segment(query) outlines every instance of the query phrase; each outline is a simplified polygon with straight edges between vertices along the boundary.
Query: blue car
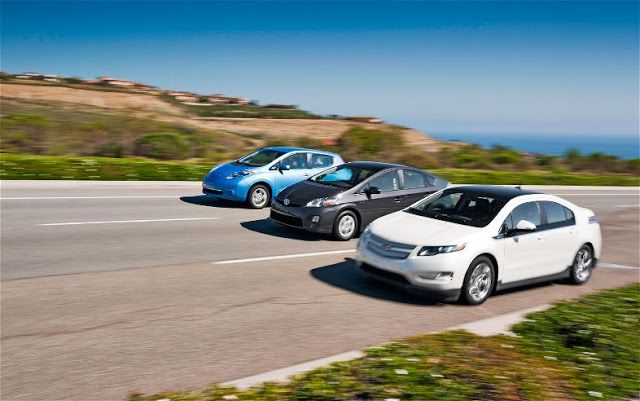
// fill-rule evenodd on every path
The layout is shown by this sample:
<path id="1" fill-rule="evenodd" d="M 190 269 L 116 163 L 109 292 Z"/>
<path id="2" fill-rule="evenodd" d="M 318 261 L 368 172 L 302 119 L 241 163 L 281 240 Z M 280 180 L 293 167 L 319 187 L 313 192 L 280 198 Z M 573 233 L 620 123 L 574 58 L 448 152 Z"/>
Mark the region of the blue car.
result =
<path id="1" fill-rule="evenodd" d="M 259 209 L 268 205 L 273 197 L 277 196 L 280 191 L 298 182 L 305 180 L 313 175 L 326 169 L 343 163 L 342 157 L 334 153 L 309 149 L 289 147 L 266 147 L 232 162 L 219 165 L 210 170 L 203 181 L 203 193 L 231 201 L 246 202 L 249 207 Z"/>

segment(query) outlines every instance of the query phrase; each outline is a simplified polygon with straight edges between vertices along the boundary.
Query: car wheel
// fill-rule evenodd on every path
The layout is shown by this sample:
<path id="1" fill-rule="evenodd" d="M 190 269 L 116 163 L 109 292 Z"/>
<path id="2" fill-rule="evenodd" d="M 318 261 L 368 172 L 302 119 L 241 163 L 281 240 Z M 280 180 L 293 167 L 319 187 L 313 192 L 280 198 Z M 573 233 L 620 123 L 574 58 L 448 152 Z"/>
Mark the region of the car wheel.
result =
<path id="1" fill-rule="evenodd" d="M 461 301 L 468 304 L 475 305 L 483 303 L 491 294 L 494 287 L 495 279 L 495 268 L 492 261 L 487 257 L 482 256 L 475 259 L 471 264 L 465 276 L 464 282 L 461 295 Z"/>
<path id="2" fill-rule="evenodd" d="M 350 239 L 356 234 L 358 227 L 358 220 L 356 215 L 351 211 L 344 211 L 338 215 L 338 216 L 335 220 L 333 230 L 333 235 L 335 239 L 345 241 Z"/>
<path id="3" fill-rule="evenodd" d="M 247 202 L 248 206 L 254 209 L 259 209 L 263 208 L 269 204 L 271 195 L 269 190 L 266 186 L 261 184 L 258 184 L 251 187 L 248 193 L 247 198 Z"/>
<path id="4" fill-rule="evenodd" d="M 570 281 L 575 284 L 582 284 L 587 282 L 591 278 L 594 262 L 593 251 L 591 247 L 585 244 L 580 249 L 575 256 L 573 264 L 571 267 Z"/>

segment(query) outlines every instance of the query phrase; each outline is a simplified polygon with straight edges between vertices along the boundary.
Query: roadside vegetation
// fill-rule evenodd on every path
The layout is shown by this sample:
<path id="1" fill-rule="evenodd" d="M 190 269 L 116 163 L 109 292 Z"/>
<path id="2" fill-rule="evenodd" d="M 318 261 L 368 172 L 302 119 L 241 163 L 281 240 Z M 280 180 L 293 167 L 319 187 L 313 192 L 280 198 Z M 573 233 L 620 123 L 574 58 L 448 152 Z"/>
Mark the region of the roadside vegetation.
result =
<path id="1" fill-rule="evenodd" d="M 58 179 L 62 178 L 118 180 L 123 179 L 155 180 L 172 179 L 200 179 L 213 164 L 235 159 L 260 146 L 285 145 L 324 149 L 339 153 L 347 160 L 373 160 L 406 164 L 434 171 L 453 182 L 470 182 L 494 184 L 615 185 L 639 185 L 640 159 L 625 160 L 601 153 L 584 154 L 570 149 L 562 156 L 523 153 L 500 145 L 481 146 L 472 144 L 435 142 L 433 151 L 425 151 L 407 141 L 402 127 L 382 125 L 376 127 L 348 126 L 343 133 L 331 140 L 308 137 L 274 137 L 256 133 L 213 132 L 202 128 L 197 124 L 170 123 L 114 110 L 49 102 L 3 99 L 0 119 L 1 179 Z M 242 110 L 246 108 L 277 113 L 304 112 L 286 105 L 257 106 L 253 105 L 218 105 L 205 107 L 211 111 L 226 109 Z M 97 171 L 86 172 L 85 163 L 101 166 Z"/>
<path id="2" fill-rule="evenodd" d="M 268 383 L 243 391 L 217 385 L 201 390 L 157 394 L 152 396 L 132 394 L 129 401 L 153 401 L 161 399 L 176 401 L 251 400 L 277 401 L 320 400 L 324 401 L 393 400 L 532 400 L 615 400 L 636 399 L 640 393 L 640 382 L 637 375 L 640 368 L 640 346 L 637 337 L 640 327 L 640 284 L 590 295 L 571 301 L 561 302 L 549 310 L 528 315 L 528 320 L 511 328 L 518 337 L 498 336 L 483 338 L 461 331 L 419 336 L 367 349 L 365 358 L 336 364 L 295 377 L 286 384 Z"/>
<path id="3" fill-rule="evenodd" d="M 148 180 L 152 181 L 171 180 L 180 180 L 199 181 L 217 162 L 184 162 L 160 161 L 138 158 L 78 157 L 43 156 L 15 154 L 0 154 L 0 179 L 58 179 L 81 180 Z M 590 173 L 561 173 L 538 171 L 525 172 L 469 169 L 428 169 L 432 172 L 454 183 L 512 184 L 535 185 L 557 185 L 640 186 L 640 177 L 631 175 L 606 175 Z"/>

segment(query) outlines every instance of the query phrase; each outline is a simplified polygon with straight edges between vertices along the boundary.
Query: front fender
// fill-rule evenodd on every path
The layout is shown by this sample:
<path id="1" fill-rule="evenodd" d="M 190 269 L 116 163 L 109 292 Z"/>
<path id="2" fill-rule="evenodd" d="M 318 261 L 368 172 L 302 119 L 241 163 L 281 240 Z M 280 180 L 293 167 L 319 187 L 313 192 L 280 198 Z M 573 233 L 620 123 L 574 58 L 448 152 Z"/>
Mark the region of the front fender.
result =
<path id="1" fill-rule="evenodd" d="M 266 174 L 262 174 L 258 173 L 258 174 L 249 175 L 241 178 L 236 185 L 235 191 L 235 195 L 241 198 L 246 199 L 249 189 L 254 185 L 258 183 L 262 183 L 268 186 L 273 196 L 274 182 L 273 178 Z"/>

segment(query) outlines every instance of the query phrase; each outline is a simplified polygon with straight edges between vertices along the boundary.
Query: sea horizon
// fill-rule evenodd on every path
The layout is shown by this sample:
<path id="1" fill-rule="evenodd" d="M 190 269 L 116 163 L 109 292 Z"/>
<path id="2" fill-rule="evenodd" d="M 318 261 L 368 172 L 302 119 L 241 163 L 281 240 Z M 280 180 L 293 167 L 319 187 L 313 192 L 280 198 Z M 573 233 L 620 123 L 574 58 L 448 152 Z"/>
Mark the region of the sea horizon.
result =
<path id="1" fill-rule="evenodd" d="M 591 135 L 569 134 L 547 134 L 499 133 L 448 133 L 427 131 L 429 136 L 439 140 L 464 142 L 478 145 L 484 148 L 489 148 L 495 145 L 503 145 L 522 152 L 546 154 L 556 156 L 562 156 L 568 149 L 576 149 L 584 155 L 599 152 L 616 156 L 622 159 L 631 159 L 640 158 L 640 139 L 629 135 L 613 134 Z"/>

